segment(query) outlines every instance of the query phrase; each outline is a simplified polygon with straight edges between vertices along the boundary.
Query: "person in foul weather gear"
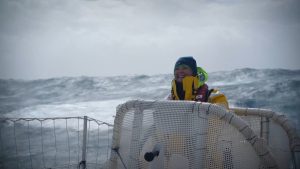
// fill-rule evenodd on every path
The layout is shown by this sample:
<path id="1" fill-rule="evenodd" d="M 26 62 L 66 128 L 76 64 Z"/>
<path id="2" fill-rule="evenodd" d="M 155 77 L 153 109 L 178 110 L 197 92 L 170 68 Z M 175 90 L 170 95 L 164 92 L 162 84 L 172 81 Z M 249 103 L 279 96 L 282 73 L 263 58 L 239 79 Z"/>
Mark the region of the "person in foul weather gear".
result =
<path id="1" fill-rule="evenodd" d="M 180 57 L 175 64 L 174 71 L 174 79 L 172 80 L 172 84 L 171 93 L 168 98 L 170 100 L 187 100 L 203 102 L 207 102 L 208 100 L 208 87 L 206 83 L 205 82 L 207 81 L 208 77 L 207 73 L 201 68 L 197 66 L 196 60 L 191 56 L 187 56 L 183 57 Z"/>

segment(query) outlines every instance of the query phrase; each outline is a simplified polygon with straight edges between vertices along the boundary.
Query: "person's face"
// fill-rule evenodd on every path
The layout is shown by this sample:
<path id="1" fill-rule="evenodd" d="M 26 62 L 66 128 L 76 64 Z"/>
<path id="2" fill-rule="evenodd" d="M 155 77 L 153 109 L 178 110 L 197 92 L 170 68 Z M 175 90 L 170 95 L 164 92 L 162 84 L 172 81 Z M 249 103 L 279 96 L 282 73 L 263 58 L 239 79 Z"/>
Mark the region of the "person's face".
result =
<path id="1" fill-rule="evenodd" d="M 186 65 L 180 65 L 176 67 L 175 70 L 174 75 L 175 73 L 175 80 L 178 82 L 182 82 L 183 78 L 187 76 L 192 76 L 193 73 L 190 67 Z"/>

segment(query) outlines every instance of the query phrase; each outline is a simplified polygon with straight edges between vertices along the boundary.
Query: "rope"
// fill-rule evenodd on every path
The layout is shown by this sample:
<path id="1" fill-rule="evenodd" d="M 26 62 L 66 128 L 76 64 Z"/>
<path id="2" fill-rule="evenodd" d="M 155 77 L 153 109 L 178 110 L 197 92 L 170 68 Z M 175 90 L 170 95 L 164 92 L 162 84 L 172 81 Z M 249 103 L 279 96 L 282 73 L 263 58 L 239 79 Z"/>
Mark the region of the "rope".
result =
<path id="1" fill-rule="evenodd" d="M 99 124 L 98 126 L 98 131 L 97 129 L 98 133 L 98 137 L 97 135 L 98 139 L 97 150 L 96 160 L 96 164 L 95 169 L 98 164 L 98 157 L 99 151 L 100 139 L 100 135 Z"/>
<path id="2" fill-rule="evenodd" d="M 109 126 L 107 126 L 108 130 L 107 128 L 108 133 L 108 137 L 106 138 L 108 138 L 108 142 L 107 147 L 109 147 L 110 147 L 109 142 L 110 144 L 109 136 L 110 132 L 109 131 Z M 109 149 L 107 148 L 107 160 L 108 158 Z"/>
<path id="3" fill-rule="evenodd" d="M 39 121 L 52 120 L 56 120 L 73 119 L 84 119 L 84 117 L 80 116 L 76 117 L 60 117 L 44 118 L 0 118 L 1 123 L 5 122 L 6 121 L 16 122 L 19 121 L 32 121 L 36 120 Z M 89 122 L 90 121 L 93 121 L 99 125 L 100 125 L 104 124 L 109 126 L 112 127 L 115 125 L 105 122 L 92 118 L 88 117 Z"/>
<path id="4" fill-rule="evenodd" d="M 69 138 L 68 125 L 67 120 L 69 119 L 66 119 L 66 126 L 67 138 L 67 142 L 69 155 L 68 168 L 70 167 L 70 147 Z"/>
<path id="5" fill-rule="evenodd" d="M 27 128 L 28 132 L 27 130 L 28 134 L 27 133 L 28 141 L 28 145 L 29 155 L 30 159 L 31 169 L 33 169 L 33 165 L 31 151 L 31 144 L 29 134 L 29 121 L 27 121 Z"/>
<path id="6" fill-rule="evenodd" d="M 55 148 L 55 162 L 54 160 L 55 167 L 57 163 L 56 164 L 57 154 L 57 145 L 56 134 L 55 121 L 54 119 L 53 122 L 54 134 Z"/>
<path id="7" fill-rule="evenodd" d="M 18 149 L 16 136 L 15 125 L 15 124 L 14 122 L 13 130 L 15 145 L 16 157 L 19 162 L 18 157 L 19 155 L 18 154 Z M 17 165 L 19 169 L 19 163 Z"/>
<path id="8" fill-rule="evenodd" d="M 79 156 L 80 144 L 79 146 L 80 141 L 78 140 L 80 140 L 80 136 L 79 123 L 79 119 L 78 117 L 77 130 L 78 130 L 77 133 L 78 133 L 77 136 L 78 136 L 77 145 L 78 150 L 77 153 L 77 160 L 79 163 Z"/>
<path id="9" fill-rule="evenodd" d="M 121 162 L 123 165 L 125 169 L 127 169 L 127 168 L 123 160 L 123 159 L 118 150 L 120 149 L 118 148 L 113 148 L 112 150 L 116 152 L 121 161 Z"/>
<path id="10" fill-rule="evenodd" d="M 2 125 L 0 125 L 0 140 L 1 148 L 1 152 L 4 152 L 3 143 L 4 143 L 2 137 Z M 0 167 L 1 167 L 5 168 L 4 164 L 2 160 L 0 160 Z"/>
<path id="11" fill-rule="evenodd" d="M 46 168 L 45 165 L 44 153 L 44 149 L 43 146 L 44 148 L 43 137 L 43 128 L 42 121 L 40 121 L 41 125 L 41 144 L 42 148 L 41 146 L 42 150 L 42 160 L 44 168 Z"/>

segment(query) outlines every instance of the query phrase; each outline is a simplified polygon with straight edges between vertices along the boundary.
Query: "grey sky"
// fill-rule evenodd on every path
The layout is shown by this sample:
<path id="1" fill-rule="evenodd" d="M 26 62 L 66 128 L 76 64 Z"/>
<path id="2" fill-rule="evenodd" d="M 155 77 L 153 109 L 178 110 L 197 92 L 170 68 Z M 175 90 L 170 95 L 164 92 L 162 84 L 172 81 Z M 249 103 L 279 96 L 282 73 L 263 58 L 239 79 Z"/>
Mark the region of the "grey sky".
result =
<path id="1" fill-rule="evenodd" d="M 61 76 L 104 76 L 134 74 L 158 74 L 171 73 L 175 62 L 179 56 L 193 55 L 199 64 L 209 72 L 223 70 L 229 70 L 246 67 L 259 68 L 277 68 L 300 69 L 300 0 L 191 0 L 187 1 L 177 0 L 51 0 L 0 0 L 0 78 L 21 78 L 26 79 L 45 78 Z"/>

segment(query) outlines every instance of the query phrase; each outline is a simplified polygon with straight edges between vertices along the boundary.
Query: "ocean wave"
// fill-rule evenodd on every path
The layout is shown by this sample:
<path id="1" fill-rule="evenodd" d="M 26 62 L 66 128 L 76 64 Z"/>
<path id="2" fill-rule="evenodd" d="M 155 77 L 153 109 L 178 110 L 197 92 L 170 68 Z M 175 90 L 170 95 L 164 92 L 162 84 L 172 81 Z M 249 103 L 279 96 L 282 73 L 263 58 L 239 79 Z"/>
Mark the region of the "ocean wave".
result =
<path id="1" fill-rule="evenodd" d="M 117 100 L 125 98 L 142 99 L 151 99 L 160 100 L 165 98 L 170 92 L 171 86 L 172 74 L 163 74 L 159 75 L 138 75 L 122 76 L 100 77 L 89 77 L 85 76 L 77 77 L 66 77 L 45 79 L 31 80 L 0 79 L 0 110 L 1 114 L 5 114 L 19 110 L 23 110 L 27 107 L 32 107 L 42 105 L 53 105 L 74 104 L 78 103 L 111 100 Z M 219 88 L 227 97 L 231 106 L 267 108 L 275 109 L 284 112 L 292 113 L 299 110 L 300 101 L 298 97 L 300 93 L 300 70 L 270 69 L 255 69 L 246 68 L 229 71 L 222 71 L 209 73 L 209 79 L 207 83 L 211 88 Z"/>

